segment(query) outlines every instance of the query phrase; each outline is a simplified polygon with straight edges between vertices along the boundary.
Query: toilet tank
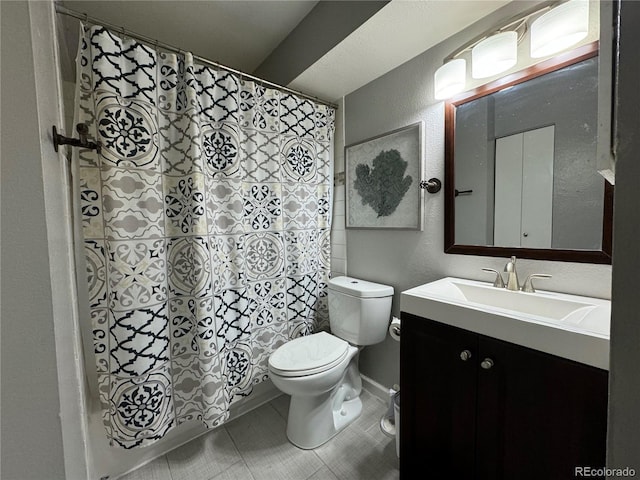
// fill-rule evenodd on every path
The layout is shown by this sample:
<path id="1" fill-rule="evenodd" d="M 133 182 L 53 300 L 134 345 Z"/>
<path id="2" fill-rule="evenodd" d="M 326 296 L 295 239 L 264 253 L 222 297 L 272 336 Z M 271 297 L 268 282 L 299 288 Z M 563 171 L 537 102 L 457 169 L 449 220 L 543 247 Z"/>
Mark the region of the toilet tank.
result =
<path id="1" fill-rule="evenodd" d="M 394 291 L 393 287 L 345 276 L 341 276 L 330 279 L 328 287 L 329 319 L 332 334 L 347 341 L 352 344 L 362 346 L 380 343 L 385 339 L 390 320 L 392 299 Z"/>

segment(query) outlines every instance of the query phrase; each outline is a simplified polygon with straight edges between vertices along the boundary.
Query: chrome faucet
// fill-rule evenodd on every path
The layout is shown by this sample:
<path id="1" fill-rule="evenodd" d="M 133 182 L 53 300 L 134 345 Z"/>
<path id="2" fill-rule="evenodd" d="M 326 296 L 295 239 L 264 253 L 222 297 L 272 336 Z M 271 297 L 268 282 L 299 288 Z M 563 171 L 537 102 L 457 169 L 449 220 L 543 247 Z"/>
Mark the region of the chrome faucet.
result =
<path id="1" fill-rule="evenodd" d="M 508 275 L 506 286 L 507 289 L 513 291 L 518 291 L 520 287 L 519 285 L 516 268 L 516 257 L 512 256 L 509 262 L 505 266 L 504 270 Z"/>
<path id="2" fill-rule="evenodd" d="M 516 269 L 516 257 L 512 256 L 505 266 L 503 271 L 507 273 L 507 279 L 506 286 L 501 273 L 495 270 L 488 268 L 482 268 L 483 271 L 496 274 L 493 286 L 499 288 L 505 288 L 511 291 L 517 291 L 521 290 L 527 293 L 535 293 L 535 289 L 533 283 L 533 279 L 538 278 L 551 278 L 552 276 L 548 274 L 530 274 L 521 289 L 519 282 Z"/>
<path id="3" fill-rule="evenodd" d="M 524 292 L 531 293 L 535 293 L 535 289 L 533 283 L 533 279 L 536 278 L 552 278 L 552 276 L 548 274 L 530 274 L 525 281 L 524 285 L 522 287 L 522 291 Z"/>

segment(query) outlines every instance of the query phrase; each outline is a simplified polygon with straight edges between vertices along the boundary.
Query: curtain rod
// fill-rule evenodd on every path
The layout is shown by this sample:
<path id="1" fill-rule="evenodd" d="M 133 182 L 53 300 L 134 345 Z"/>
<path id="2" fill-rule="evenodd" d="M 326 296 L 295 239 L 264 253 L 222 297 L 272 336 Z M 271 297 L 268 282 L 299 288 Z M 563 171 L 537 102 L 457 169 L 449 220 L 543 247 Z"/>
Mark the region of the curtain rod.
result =
<path id="1" fill-rule="evenodd" d="M 69 9 L 57 3 L 55 5 L 57 13 L 69 16 L 92 24 L 106 27 L 145 43 L 149 46 L 156 47 L 179 54 L 187 52 L 185 50 L 125 29 L 124 27 L 112 24 L 80 12 Z M 283 92 L 288 92 L 324 105 L 328 106 L 337 110 L 338 105 L 304 93 L 257 77 L 194 54 L 192 54 L 194 60 L 204 64 L 236 74 L 242 78 L 246 78 L 262 85 L 271 87 Z"/>

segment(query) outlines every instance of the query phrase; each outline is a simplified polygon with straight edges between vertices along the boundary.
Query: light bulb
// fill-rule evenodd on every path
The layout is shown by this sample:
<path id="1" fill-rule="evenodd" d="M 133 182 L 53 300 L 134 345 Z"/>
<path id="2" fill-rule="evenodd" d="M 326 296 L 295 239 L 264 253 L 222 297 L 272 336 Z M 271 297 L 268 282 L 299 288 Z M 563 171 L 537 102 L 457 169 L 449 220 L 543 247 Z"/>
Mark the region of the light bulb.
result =
<path id="1" fill-rule="evenodd" d="M 489 37 L 477 44 L 472 50 L 472 74 L 473 78 L 486 78 L 504 72 L 516 64 L 517 60 L 517 33 L 514 31 L 507 31 Z"/>
<path id="2" fill-rule="evenodd" d="M 548 56 L 566 49 L 575 44 L 587 36 L 589 25 L 589 0 L 571 0 L 552 9 L 534 21 L 531 26 L 531 57 L 536 58 Z"/>
<path id="3" fill-rule="evenodd" d="M 455 59 L 446 63 L 435 71 L 434 78 L 434 94 L 435 98 L 440 100 L 449 98 L 458 93 L 464 90 L 466 81 L 466 61 L 463 59 Z"/>

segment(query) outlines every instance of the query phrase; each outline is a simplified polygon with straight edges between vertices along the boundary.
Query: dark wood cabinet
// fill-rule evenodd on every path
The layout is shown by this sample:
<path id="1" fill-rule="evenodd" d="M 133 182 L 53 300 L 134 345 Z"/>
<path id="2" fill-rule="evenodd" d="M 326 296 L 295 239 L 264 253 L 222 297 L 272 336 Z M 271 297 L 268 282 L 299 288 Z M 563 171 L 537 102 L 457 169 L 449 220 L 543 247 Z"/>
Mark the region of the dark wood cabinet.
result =
<path id="1" fill-rule="evenodd" d="M 416 470 L 428 473 L 428 478 L 444 478 L 488 480 L 562 480 L 575 478 L 575 467 L 601 468 L 605 466 L 607 405 L 607 372 L 599 369 L 409 314 L 403 313 L 401 345 L 401 423 L 400 454 L 401 478 L 409 480 Z"/>

